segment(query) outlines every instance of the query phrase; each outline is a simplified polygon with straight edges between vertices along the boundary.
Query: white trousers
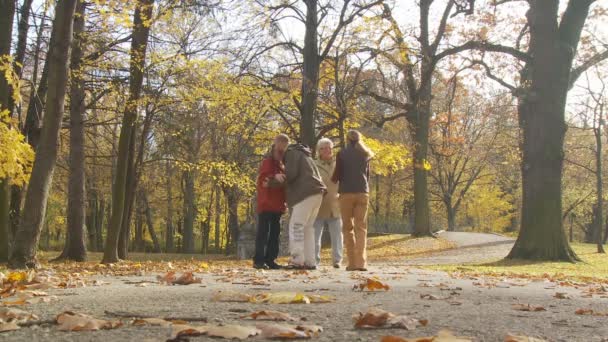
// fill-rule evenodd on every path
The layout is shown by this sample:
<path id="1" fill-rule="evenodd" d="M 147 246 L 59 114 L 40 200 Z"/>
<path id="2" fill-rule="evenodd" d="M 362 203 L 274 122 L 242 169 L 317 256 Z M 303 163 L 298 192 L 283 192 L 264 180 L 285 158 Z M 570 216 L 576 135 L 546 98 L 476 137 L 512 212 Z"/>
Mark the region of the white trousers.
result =
<path id="1" fill-rule="evenodd" d="M 317 194 L 308 197 L 295 205 L 292 209 L 289 225 L 289 249 L 291 257 L 290 264 L 301 266 L 316 266 L 315 253 L 315 236 L 314 223 L 323 199 L 323 194 Z"/>

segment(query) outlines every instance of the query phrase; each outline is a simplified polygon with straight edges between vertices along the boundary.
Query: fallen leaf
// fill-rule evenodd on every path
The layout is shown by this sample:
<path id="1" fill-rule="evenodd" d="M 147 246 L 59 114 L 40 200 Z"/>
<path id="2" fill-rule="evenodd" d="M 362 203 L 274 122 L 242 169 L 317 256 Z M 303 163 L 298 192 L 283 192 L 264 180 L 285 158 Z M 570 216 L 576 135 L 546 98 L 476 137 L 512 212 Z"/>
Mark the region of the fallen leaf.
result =
<path id="1" fill-rule="evenodd" d="M 26 322 L 32 320 L 37 320 L 39 317 L 26 311 L 14 308 L 10 308 L 0 307 L 0 322 L 6 322 L 13 321 L 19 323 Z"/>
<path id="2" fill-rule="evenodd" d="M 13 283 L 17 283 L 24 282 L 27 278 L 28 275 L 27 272 L 23 271 L 21 272 L 10 272 L 7 277 L 7 282 Z"/>
<path id="3" fill-rule="evenodd" d="M 390 288 L 390 286 L 381 282 L 381 281 L 376 278 L 366 278 L 363 282 L 354 286 L 355 291 L 356 290 L 365 291 L 363 290 L 372 291 L 377 291 L 381 290 L 388 291 Z"/>
<path id="4" fill-rule="evenodd" d="M 0 333 L 10 331 L 19 330 L 20 328 L 18 324 L 14 321 L 13 321 L 6 323 L 0 322 Z"/>
<path id="5" fill-rule="evenodd" d="M 91 331 L 103 329 L 113 329 L 122 325 L 122 323 L 115 321 L 109 321 L 98 319 L 88 315 L 67 311 L 58 315 L 56 319 L 59 325 L 58 329 L 62 331 Z"/>
<path id="6" fill-rule="evenodd" d="M 546 311 L 546 309 L 544 307 L 540 306 L 533 306 L 529 304 L 513 304 L 512 307 L 515 310 L 522 311 L 533 312 Z"/>
<path id="7" fill-rule="evenodd" d="M 472 342 L 471 338 L 465 337 L 460 337 L 454 336 L 450 331 L 442 330 L 435 336 L 424 337 L 404 338 L 396 336 L 386 336 L 382 337 L 381 342 Z"/>
<path id="8" fill-rule="evenodd" d="M 173 284 L 182 285 L 188 285 L 196 283 L 202 283 L 202 279 L 194 276 L 192 272 L 185 272 L 178 278 L 173 282 Z"/>
<path id="9" fill-rule="evenodd" d="M 312 294 L 314 295 L 307 295 L 307 296 L 310 300 L 311 303 L 327 303 L 334 302 L 335 300 L 335 298 L 331 296 L 323 295 L 316 295 Z"/>
<path id="10" fill-rule="evenodd" d="M 571 297 L 566 293 L 560 292 L 556 292 L 554 296 L 554 298 L 561 299 L 571 299 Z"/>
<path id="11" fill-rule="evenodd" d="M 577 309 L 575 312 L 575 314 L 579 315 L 583 315 L 602 316 L 608 316 L 608 312 L 596 312 L 592 309 Z"/>
<path id="12" fill-rule="evenodd" d="M 249 317 L 255 320 L 260 320 L 281 321 L 296 321 L 296 319 L 289 314 L 277 311 L 267 310 L 260 311 L 256 312 L 244 317 Z"/>
<path id="13" fill-rule="evenodd" d="M 251 336 L 259 335 L 260 331 L 257 328 L 249 326 L 235 325 L 227 325 L 223 326 L 212 326 L 208 327 L 206 334 L 211 337 L 220 337 L 228 339 L 245 339 Z"/>
<path id="14" fill-rule="evenodd" d="M 311 335 L 305 331 L 299 330 L 291 326 L 288 326 L 276 324 L 266 324 L 262 323 L 255 326 L 260 330 L 262 338 L 271 339 L 307 339 L 311 337 Z"/>
<path id="15" fill-rule="evenodd" d="M 156 326 L 168 326 L 172 324 L 172 322 L 159 318 L 141 318 L 143 319 L 138 319 L 134 320 L 132 324 L 135 326 L 143 326 L 147 325 Z"/>
<path id="16" fill-rule="evenodd" d="M 422 299 L 434 300 L 447 299 L 445 298 L 441 298 L 431 294 L 421 294 L 420 297 Z"/>
<path id="17" fill-rule="evenodd" d="M 231 291 L 217 291 L 212 297 L 212 301 L 221 302 L 249 302 L 253 301 L 253 297 L 250 295 L 242 293 Z"/>
<path id="18" fill-rule="evenodd" d="M 27 304 L 26 300 L 28 299 L 24 298 L 20 298 L 20 299 L 9 301 L 3 301 L 1 304 L 4 306 L 10 306 L 23 305 Z"/>
<path id="19" fill-rule="evenodd" d="M 308 296 L 301 293 L 293 292 L 277 292 L 275 293 L 268 293 L 259 295 L 255 297 L 256 302 L 260 302 L 272 304 L 309 304 L 312 302 Z"/>
<path id="20" fill-rule="evenodd" d="M 187 336 L 200 336 L 206 334 L 208 330 L 209 326 L 205 325 L 199 326 L 193 326 L 182 324 L 174 324 L 171 326 L 172 332 L 172 338 L 175 339 L 176 337 Z"/>
<path id="21" fill-rule="evenodd" d="M 420 326 L 424 326 L 428 324 L 428 320 L 420 320 L 412 318 L 408 316 L 401 315 L 399 316 L 384 310 L 377 308 L 371 308 L 365 313 L 360 313 L 357 315 L 353 316 L 356 328 L 367 329 L 380 328 L 384 327 L 405 329 L 408 330 L 412 330 Z"/>
<path id="22" fill-rule="evenodd" d="M 544 340 L 526 336 L 508 334 L 505 338 L 504 342 L 547 342 Z"/>

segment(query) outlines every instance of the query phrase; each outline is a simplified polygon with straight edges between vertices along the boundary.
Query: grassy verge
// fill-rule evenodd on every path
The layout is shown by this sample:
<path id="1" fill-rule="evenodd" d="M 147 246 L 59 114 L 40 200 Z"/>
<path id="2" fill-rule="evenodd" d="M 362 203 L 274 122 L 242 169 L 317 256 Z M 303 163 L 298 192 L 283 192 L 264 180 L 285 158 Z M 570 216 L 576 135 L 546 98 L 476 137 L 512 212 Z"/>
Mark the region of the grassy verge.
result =
<path id="1" fill-rule="evenodd" d="M 608 283 L 608 255 L 604 254 L 597 254 L 595 244 L 589 244 L 575 243 L 571 245 L 583 262 L 577 263 L 555 262 L 537 262 L 521 260 L 491 260 L 485 263 L 479 264 L 458 264 L 448 265 L 426 266 L 425 268 L 467 275 L 478 275 L 501 276 L 538 279 L 548 279 L 564 281 L 599 282 Z"/>

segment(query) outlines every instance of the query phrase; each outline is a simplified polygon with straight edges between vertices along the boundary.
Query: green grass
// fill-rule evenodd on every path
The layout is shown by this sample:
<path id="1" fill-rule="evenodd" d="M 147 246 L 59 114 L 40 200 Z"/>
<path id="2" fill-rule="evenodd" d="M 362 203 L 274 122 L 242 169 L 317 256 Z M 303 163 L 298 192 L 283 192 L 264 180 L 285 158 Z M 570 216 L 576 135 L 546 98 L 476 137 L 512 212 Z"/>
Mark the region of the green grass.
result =
<path id="1" fill-rule="evenodd" d="M 506 260 L 508 259 L 495 260 L 480 264 L 460 264 L 429 266 L 425 268 L 446 271 L 452 273 L 461 273 L 469 275 L 482 275 L 499 276 L 518 277 L 540 279 L 550 279 L 564 281 L 601 282 L 608 283 L 608 254 L 597 254 L 596 245 L 592 244 L 574 243 L 571 245 L 582 261 L 578 263 L 560 262 L 538 262 L 522 260 Z"/>

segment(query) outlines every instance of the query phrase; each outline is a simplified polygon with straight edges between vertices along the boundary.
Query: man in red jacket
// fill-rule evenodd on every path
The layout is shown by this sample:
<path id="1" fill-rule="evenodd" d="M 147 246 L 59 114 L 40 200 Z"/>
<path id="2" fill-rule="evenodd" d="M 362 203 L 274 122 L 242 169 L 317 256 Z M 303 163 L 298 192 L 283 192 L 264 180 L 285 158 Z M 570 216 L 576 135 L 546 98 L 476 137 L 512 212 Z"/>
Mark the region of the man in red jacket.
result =
<path id="1" fill-rule="evenodd" d="M 255 247 L 254 268 L 259 269 L 279 269 L 282 267 L 275 262 L 279 252 L 280 218 L 286 212 L 284 181 L 285 169 L 283 163 L 283 157 L 289 143 L 289 138 L 283 134 L 276 136 L 270 152 L 264 158 L 260 167 L 257 182 L 257 203 L 258 223 Z"/>

